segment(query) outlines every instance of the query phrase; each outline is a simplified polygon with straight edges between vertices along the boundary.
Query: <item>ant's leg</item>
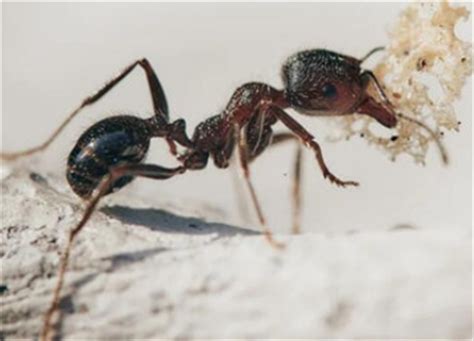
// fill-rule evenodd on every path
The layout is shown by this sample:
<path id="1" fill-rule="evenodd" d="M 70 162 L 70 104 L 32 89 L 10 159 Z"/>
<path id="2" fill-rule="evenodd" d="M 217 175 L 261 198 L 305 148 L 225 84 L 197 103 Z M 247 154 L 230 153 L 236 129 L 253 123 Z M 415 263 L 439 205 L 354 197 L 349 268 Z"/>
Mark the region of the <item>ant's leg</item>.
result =
<path id="1" fill-rule="evenodd" d="M 297 140 L 297 138 L 294 134 L 290 133 L 283 132 L 281 133 L 275 133 L 275 135 L 273 136 L 271 145 L 268 147 L 273 147 L 279 145 L 284 142 Z"/>
<path id="2" fill-rule="evenodd" d="M 310 134 L 307 130 L 285 112 L 281 109 L 277 107 L 271 107 L 271 111 L 274 116 L 278 119 L 286 126 L 295 134 L 299 137 L 304 144 L 309 147 L 315 152 L 316 158 L 323 174 L 324 178 L 328 178 L 331 182 L 339 186 L 345 187 L 349 185 L 354 186 L 358 186 L 359 184 L 353 181 L 343 181 L 338 178 L 330 172 L 324 161 L 321 149 L 318 143 L 314 140 L 314 136 Z"/>
<path id="3" fill-rule="evenodd" d="M 294 161 L 293 168 L 292 195 L 292 232 L 296 234 L 300 233 L 301 219 L 302 195 L 301 191 L 302 167 L 302 148 L 298 143 Z M 272 143 L 267 147 L 273 147 L 289 141 L 294 141 L 298 142 L 297 137 L 291 133 L 278 133 L 273 136 Z M 249 160 L 253 161 L 254 159 Z"/>
<path id="4" fill-rule="evenodd" d="M 232 166 L 231 168 L 232 172 L 232 176 L 234 191 L 236 199 L 238 205 L 238 209 L 239 215 L 246 224 L 250 221 L 250 216 L 245 194 L 243 192 L 242 184 L 240 183 L 240 179 L 238 171 L 236 167 L 237 158 L 231 158 Z M 291 140 L 297 140 L 294 134 L 288 133 L 278 133 L 273 136 L 270 145 L 264 147 L 267 148 L 278 145 L 284 142 Z M 264 151 L 260 149 L 259 153 L 255 153 L 256 147 L 255 147 L 253 152 L 248 154 L 248 163 L 250 164 L 256 160 L 259 155 Z M 254 145 L 258 147 L 259 141 Z M 260 140 L 261 142 L 261 136 L 257 139 Z"/>
<path id="5" fill-rule="evenodd" d="M 118 179 L 123 176 L 136 176 L 157 179 L 167 179 L 185 171 L 185 167 L 169 168 L 165 168 L 157 165 L 147 164 L 139 164 L 137 165 L 127 165 L 113 168 L 107 176 L 101 181 L 87 205 L 84 213 L 78 224 L 70 231 L 68 240 L 63 253 L 59 267 L 58 274 L 58 278 L 50 306 L 45 315 L 43 327 L 41 334 L 41 340 L 46 341 L 54 338 L 49 336 L 51 332 L 51 321 L 54 314 L 59 306 L 61 292 L 72 246 L 75 238 L 83 228 L 94 211 L 99 201 L 108 191 L 111 185 Z"/>
<path id="6" fill-rule="evenodd" d="M 294 162 L 293 179 L 293 188 L 292 192 L 293 204 L 293 209 L 292 230 L 293 234 L 299 234 L 301 231 L 301 218 L 302 196 L 301 189 L 302 167 L 302 149 L 300 145 L 298 145 L 297 148 Z"/>
<path id="7" fill-rule="evenodd" d="M 284 244 L 279 243 L 273 239 L 272 233 L 269 229 L 266 224 L 266 220 L 264 216 L 258 199 L 253 185 L 250 178 L 250 174 L 248 164 L 248 152 L 246 142 L 245 133 L 245 129 L 240 129 L 236 123 L 234 129 L 235 138 L 237 142 L 238 155 L 240 161 L 240 165 L 243 171 L 244 177 L 248 188 L 251 195 L 252 201 L 256 210 L 262 231 L 265 237 L 270 244 L 274 247 L 278 249 L 284 248 Z"/>
<path id="8" fill-rule="evenodd" d="M 134 62 L 128 66 L 117 76 L 108 82 L 94 94 L 84 99 L 81 103 L 52 134 L 47 140 L 38 146 L 23 151 L 12 153 L 0 153 L 0 159 L 12 160 L 42 151 L 47 148 L 76 115 L 84 108 L 95 103 L 111 90 L 116 85 L 122 80 L 138 65 L 145 71 L 153 103 L 155 116 L 159 124 L 166 124 L 168 121 L 168 107 L 165 95 L 157 76 L 146 58 Z"/>
<path id="9" fill-rule="evenodd" d="M 448 154 L 445 147 L 439 138 L 439 137 L 432 129 L 422 122 L 413 118 L 407 116 L 403 114 L 395 112 L 393 104 L 390 102 L 376 76 L 371 71 L 367 70 L 361 74 L 361 79 L 364 85 L 368 86 L 371 81 L 374 85 L 380 98 L 382 99 L 384 103 L 392 113 L 394 115 L 397 117 L 415 124 L 422 128 L 432 137 L 436 144 L 441 155 L 442 160 L 444 164 L 448 164 L 449 161 Z"/>
<path id="10" fill-rule="evenodd" d="M 302 148 L 298 143 L 293 166 L 293 174 L 292 197 L 293 208 L 292 223 L 292 233 L 297 234 L 301 232 L 300 225 L 301 227 L 301 218 L 302 196 L 301 190 L 302 168 Z M 283 142 L 290 141 L 290 140 L 297 141 L 297 137 L 295 135 L 288 133 L 280 133 L 274 135 L 272 143 L 269 147 L 275 146 Z"/>

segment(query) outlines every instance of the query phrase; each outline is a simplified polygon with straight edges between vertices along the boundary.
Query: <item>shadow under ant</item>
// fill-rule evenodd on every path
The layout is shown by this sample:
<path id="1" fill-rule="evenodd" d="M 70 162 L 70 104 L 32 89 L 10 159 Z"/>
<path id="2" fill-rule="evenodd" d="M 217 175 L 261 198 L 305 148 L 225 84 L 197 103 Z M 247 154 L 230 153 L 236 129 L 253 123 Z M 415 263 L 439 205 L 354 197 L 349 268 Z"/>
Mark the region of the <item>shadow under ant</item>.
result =
<path id="1" fill-rule="evenodd" d="M 196 235 L 211 234 L 218 234 L 218 238 L 229 237 L 237 235 L 260 235 L 260 232 L 250 230 L 226 224 L 213 222 L 208 222 L 202 219 L 194 217 L 187 217 L 175 214 L 162 209 L 148 208 L 136 208 L 118 205 L 101 208 L 100 211 L 108 216 L 119 220 L 123 223 L 134 225 L 139 225 L 147 228 L 153 231 L 158 231 L 168 233 L 179 233 Z"/>
<path id="2" fill-rule="evenodd" d="M 118 205 L 102 207 L 100 211 L 112 218 L 117 219 L 123 223 L 142 226 L 154 231 L 158 231 L 167 233 L 200 234 L 219 234 L 217 239 L 239 235 L 259 235 L 259 232 L 220 223 L 207 222 L 201 219 L 194 217 L 186 217 L 174 214 L 163 209 L 143 208 L 136 208 Z M 53 340 L 58 341 L 63 339 L 63 324 L 65 316 L 81 310 L 74 305 L 73 298 L 81 288 L 93 281 L 96 277 L 102 273 L 112 272 L 125 266 L 140 262 L 149 257 L 168 250 L 167 248 L 157 247 L 138 251 L 118 253 L 109 257 L 102 258 L 101 260 L 110 262 L 109 266 L 96 272 L 88 274 L 77 280 L 70 285 L 69 293 L 60 300 L 58 312 L 59 312 L 58 320 L 54 325 L 55 334 Z"/>
<path id="3" fill-rule="evenodd" d="M 73 298 L 81 288 L 94 280 L 99 275 L 103 273 L 112 272 L 123 267 L 140 262 L 145 259 L 168 250 L 167 248 L 159 247 L 146 249 L 132 252 L 125 252 L 102 258 L 101 261 L 108 261 L 111 263 L 105 268 L 92 273 L 85 275 L 71 284 L 69 293 L 60 300 L 58 312 L 59 314 L 57 322 L 54 324 L 53 328 L 55 331 L 53 339 L 55 341 L 59 341 L 64 339 L 63 335 L 64 319 L 67 314 L 72 314 L 82 310 L 74 305 Z"/>

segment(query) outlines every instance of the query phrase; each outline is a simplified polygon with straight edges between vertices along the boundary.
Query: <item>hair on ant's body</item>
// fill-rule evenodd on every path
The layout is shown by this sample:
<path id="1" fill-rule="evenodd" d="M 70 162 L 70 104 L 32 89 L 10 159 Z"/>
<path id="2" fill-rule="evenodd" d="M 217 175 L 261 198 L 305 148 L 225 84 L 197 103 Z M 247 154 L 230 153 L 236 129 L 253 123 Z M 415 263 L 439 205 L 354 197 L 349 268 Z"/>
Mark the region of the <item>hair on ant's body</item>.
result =
<path id="1" fill-rule="evenodd" d="M 192 137 L 188 137 L 184 119 L 170 121 L 165 93 L 150 63 L 145 59 L 135 61 L 93 95 L 86 98 L 45 142 L 39 146 L 22 152 L 0 154 L 3 159 L 11 160 L 45 150 L 71 120 L 85 107 L 94 104 L 138 66 L 144 70 L 150 90 L 154 112 L 154 117 L 144 119 L 134 116 L 115 116 L 104 119 L 93 125 L 83 133 L 69 155 L 66 174 L 67 180 L 74 192 L 88 203 L 80 222 L 70 231 L 68 242 L 62 256 L 52 302 L 46 314 L 41 336 L 43 340 L 50 339 L 52 318 L 59 305 L 60 292 L 62 287 L 72 245 L 75 238 L 85 225 L 102 197 L 121 188 L 137 177 L 143 177 L 162 180 L 170 178 L 187 171 L 204 169 L 210 157 L 218 168 L 226 168 L 236 149 L 244 177 L 264 235 L 272 246 L 281 249 L 284 245 L 274 240 L 268 227 L 250 177 L 249 164 L 270 147 L 288 141 L 298 141 L 313 151 L 324 178 L 341 187 L 359 185 L 354 181 L 343 181 L 333 174 L 326 165 L 319 145 L 311 134 L 284 110 L 292 109 L 301 114 L 313 116 L 338 116 L 356 113 L 370 116 L 387 128 L 395 127 L 399 119 L 406 119 L 423 127 L 434 136 L 433 132 L 422 123 L 395 112 L 373 73 L 361 68 L 361 63 L 380 48 L 376 48 L 360 59 L 321 49 L 298 52 L 289 58 L 284 64 L 281 71 L 284 87 L 282 91 L 263 83 L 253 82 L 244 84 L 234 92 L 222 113 L 206 119 L 195 127 Z M 151 138 L 165 138 L 172 155 L 176 156 L 179 166 L 169 168 L 154 164 L 144 163 Z M 293 232 L 299 232 L 299 225 L 301 164 L 301 148 L 298 148 L 294 164 L 293 197 Z M 289 129 L 290 133 L 273 133 L 273 125 L 279 121 Z M 368 90 L 370 83 L 375 87 L 380 98 L 376 99 Z M 184 148 L 184 152 L 178 155 L 177 144 Z M 436 138 L 443 155 L 446 153 Z"/>

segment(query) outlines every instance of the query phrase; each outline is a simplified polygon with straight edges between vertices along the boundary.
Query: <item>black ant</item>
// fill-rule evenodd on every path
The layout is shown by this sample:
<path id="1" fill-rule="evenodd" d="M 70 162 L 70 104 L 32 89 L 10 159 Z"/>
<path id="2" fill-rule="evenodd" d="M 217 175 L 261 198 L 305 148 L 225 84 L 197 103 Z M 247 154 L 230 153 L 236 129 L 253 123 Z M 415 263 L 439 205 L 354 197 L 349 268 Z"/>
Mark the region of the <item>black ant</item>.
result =
<path id="1" fill-rule="evenodd" d="M 4 159 L 13 159 L 44 150 L 83 108 L 96 102 L 129 74 L 135 67 L 140 66 L 146 74 L 154 109 L 154 117 L 143 119 L 133 116 L 114 116 L 96 123 L 82 134 L 69 156 L 66 175 L 69 183 L 74 192 L 88 202 L 81 220 L 70 232 L 60 265 L 58 279 L 52 303 L 46 314 L 41 339 L 48 339 L 51 327 L 51 319 L 59 304 L 60 293 L 73 241 L 89 219 L 100 199 L 104 196 L 121 188 L 137 177 L 145 177 L 155 179 L 167 179 L 190 170 L 205 169 L 210 155 L 218 168 L 226 168 L 233 153 L 237 148 L 241 167 L 265 237 L 273 247 L 282 248 L 283 244 L 276 242 L 268 228 L 250 178 L 249 163 L 260 155 L 267 147 L 295 139 L 312 150 L 324 177 L 338 186 L 358 186 L 358 182 L 341 180 L 330 171 L 325 162 L 319 145 L 311 134 L 284 110 L 292 108 L 299 113 L 312 116 L 338 116 L 356 113 L 370 116 L 387 128 L 395 127 L 400 117 L 423 126 L 433 137 L 435 133 L 422 123 L 406 116 L 396 113 L 372 71 L 362 69 L 361 64 L 370 56 L 383 48 L 376 48 L 360 59 L 321 49 L 298 52 L 289 58 L 282 67 L 283 91 L 266 84 L 255 82 L 244 84 L 235 91 L 223 112 L 205 120 L 196 127 L 192 138 L 187 137 L 185 121 L 181 119 L 170 122 L 165 94 L 156 74 L 146 58 L 131 64 L 93 95 L 84 99 L 81 104 L 42 145 L 22 152 L 0 155 Z M 173 169 L 154 164 L 143 163 L 149 147 L 150 139 L 156 137 L 165 138 L 171 152 L 181 164 Z M 295 221 L 299 208 L 299 188 L 301 161 L 301 149 L 296 156 L 294 181 Z M 292 132 L 273 135 L 272 126 L 279 121 Z M 380 101 L 376 100 L 368 91 L 370 83 L 377 89 Z M 185 148 L 184 153 L 178 155 L 176 143 Z M 445 161 L 446 155 L 439 141 L 435 138 Z M 294 232 L 299 231 L 298 222 L 293 225 Z"/>

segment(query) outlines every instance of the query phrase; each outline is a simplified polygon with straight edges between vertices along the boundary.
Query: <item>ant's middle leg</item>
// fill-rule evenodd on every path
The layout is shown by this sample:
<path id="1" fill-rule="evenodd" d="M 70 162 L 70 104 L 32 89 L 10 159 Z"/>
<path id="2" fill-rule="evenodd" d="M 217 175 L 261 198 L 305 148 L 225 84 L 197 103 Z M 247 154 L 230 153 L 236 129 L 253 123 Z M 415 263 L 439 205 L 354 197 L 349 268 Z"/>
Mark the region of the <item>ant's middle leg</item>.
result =
<path id="1" fill-rule="evenodd" d="M 109 81 L 94 94 L 85 98 L 81 103 L 61 124 L 46 141 L 39 145 L 30 149 L 18 152 L 10 153 L 0 153 L 0 159 L 12 160 L 39 152 L 45 150 L 78 113 L 84 108 L 95 103 L 112 89 L 122 80 L 138 65 L 145 71 L 152 99 L 155 117 L 159 125 L 165 125 L 168 121 L 168 107 L 165 94 L 156 74 L 147 59 L 140 59 L 129 65 L 124 69 L 115 77 Z M 173 152 L 173 141 L 169 142 L 171 151 Z"/>
<path id="2" fill-rule="evenodd" d="M 298 143 L 294 162 L 293 181 L 293 188 L 292 192 L 293 204 L 293 215 L 292 230 L 293 234 L 299 234 L 301 231 L 301 218 L 302 196 L 301 190 L 302 168 L 302 148 Z"/>
<path id="3" fill-rule="evenodd" d="M 235 140 L 237 141 L 237 147 L 239 160 L 248 189 L 251 195 L 252 201 L 257 213 L 261 228 L 264 235 L 268 242 L 274 247 L 278 249 L 284 248 L 284 244 L 275 241 L 271 232 L 267 226 L 265 216 L 264 218 L 263 212 L 250 177 L 250 173 L 248 163 L 248 148 L 246 144 L 245 129 L 241 129 L 236 123 L 234 127 Z"/>
<path id="4" fill-rule="evenodd" d="M 302 172 L 302 164 L 303 158 L 301 145 L 297 144 L 295 156 L 293 164 L 292 198 L 293 207 L 292 222 L 292 234 L 299 234 L 301 231 L 301 218 L 302 196 L 301 190 Z M 272 143 L 270 147 L 278 145 L 284 142 L 290 141 L 294 141 L 298 142 L 297 138 L 294 134 L 286 133 L 280 133 L 274 135 Z"/>
<path id="5" fill-rule="evenodd" d="M 333 174 L 328 168 L 323 158 L 321 149 L 318 143 L 314 140 L 314 136 L 309 133 L 306 129 L 284 111 L 277 107 L 273 106 L 268 110 L 279 120 L 292 131 L 295 135 L 299 137 L 302 142 L 307 146 L 311 148 L 315 153 L 316 158 L 322 172 L 324 178 L 328 178 L 331 182 L 337 185 L 342 187 L 349 186 L 358 186 L 359 184 L 354 181 L 345 181 L 341 180 Z"/>
<path id="6" fill-rule="evenodd" d="M 61 290 L 64 282 L 65 273 L 68 265 L 71 249 L 74 241 L 76 237 L 85 226 L 95 209 L 101 198 L 108 193 L 110 188 L 116 180 L 124 176 L 128 176 L 145 177 L 155 179 L 168 179 L 185 171 L 185 167 L 167 168 L 151 164 L 135 164 L 133 165 L 125 165 L 112 168 L 108 175 L 102 179 L 88 203 L 81 219 L 77 225 L 70 231 L 67 243 L 64 249 L 60 263 L 58 273 L 58 277 L 50 306 L 45 315 L 43 327 L 41 334 L 41 340 L 49 340 L 55 337 L 50 337 L 52 325 L 52 318 L 59 306 Z"/>
<path id="7" fill-rule="evenodd" d="M 293 163 L 292 196 L 292 234 L 299 234 L 301 231 L 301 218 L 302 196 L 301 190 L 302 172 L 302 162 L 303 158 L 301 145 L 297 143 L 297 148 L 294 159 Z M 281 132 L 283 133 L 277 133 L 273 136 L 271 144 L 267 147 L 272 147 L 277 146 L 283 143 L 292 141 L 299 142 L 297 137 L 291 133 Z M 252 162 L 256 158 L 253 158 L 248 161 Z"/>

